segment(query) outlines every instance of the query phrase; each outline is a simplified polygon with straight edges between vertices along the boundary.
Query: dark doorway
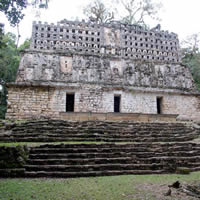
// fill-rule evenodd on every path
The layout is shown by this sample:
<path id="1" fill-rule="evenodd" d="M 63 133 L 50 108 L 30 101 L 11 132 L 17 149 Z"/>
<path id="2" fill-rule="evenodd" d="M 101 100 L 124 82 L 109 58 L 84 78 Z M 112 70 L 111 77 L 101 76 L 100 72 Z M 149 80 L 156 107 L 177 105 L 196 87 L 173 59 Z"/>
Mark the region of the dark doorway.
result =
<path id="1" fill-rule="evenodd" d="M 121 96 L 114 96 L 114 112 L 120 112 L 120 106 Z"/>
<path id="2" fill-rule="evenodd" d="M 73 94 L 66 94 L 66 112 L 74 112 L 74 99 L 75 95 Z"/>
<path id="3" fill-rule="evenodd" d="M 157 114 L 162 114 L 162 97 L 157 97 Z"/>

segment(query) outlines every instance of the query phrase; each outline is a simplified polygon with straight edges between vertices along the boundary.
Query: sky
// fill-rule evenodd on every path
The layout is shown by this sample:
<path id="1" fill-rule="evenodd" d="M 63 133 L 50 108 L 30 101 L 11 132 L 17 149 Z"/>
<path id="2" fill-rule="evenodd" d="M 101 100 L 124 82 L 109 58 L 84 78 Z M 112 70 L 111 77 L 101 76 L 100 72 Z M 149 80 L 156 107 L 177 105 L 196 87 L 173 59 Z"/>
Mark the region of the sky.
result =
<path id="1" fill-rule="evenodd" d="M 167 30 L 170 32 L 178 33 L 180 41 L 186 38 L 186 37 L 195 33 L 200 33 L 200 0 L 160 0 L 163 4 L 163 8 L 161 10 L 159 14 L 160 22 L 148 22 L 152 28 L 159 23 L 161 24 L 161 30 Z M 82 8 L 93 0 L 51 0 L 49 4 L 49 9 L 41 11 L 41 17 L 36 19 L 35 13 L 32 8 L 26 10 L 24 19 L 21 22 L 19 26 L 21 38 L 19 43 L 23 43 L 24 40 L 31 37 L 32 21 L 39 21 L 51 23 L 55 23 L 63 19 L 74 20 L 78 17 L 81 21 L 82 17 L 83 19 Z M 11 28 L 5 17 L 0 13 L 0 21 L 5 23 L 5 31 L 8 32 L 8 31 L 16 33 L 16 28 Z M 104 0 L 105 4 L 109 4 L 109 0 Z"/>

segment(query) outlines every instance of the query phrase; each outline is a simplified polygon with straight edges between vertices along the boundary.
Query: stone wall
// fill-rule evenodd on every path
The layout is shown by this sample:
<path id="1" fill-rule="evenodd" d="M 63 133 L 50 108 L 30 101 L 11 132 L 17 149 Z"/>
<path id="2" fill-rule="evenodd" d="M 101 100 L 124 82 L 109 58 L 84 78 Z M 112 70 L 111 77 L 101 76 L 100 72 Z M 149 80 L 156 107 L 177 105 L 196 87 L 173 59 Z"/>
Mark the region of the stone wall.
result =
<path id="1" fill-rule="evenodd" d="M 74 113 L 74 112 L 69 113 L 63 112 L 64 113 L 60 113 L 60 118 L 61 120 L 74 121 L 119 121 L 125 121 L 144 122 L 177 122 L 177 115 L 161 114 L 159 115 L 155 114 L 151 114 L 131 113 L 104 113 L 78 112 Z"/>
<path id="2" fill-rule="evenodd" d="M 200 121 L 200 96 L 196 96 L 188 95 L 190 96 L 184 95 L 179 95 L 167 94 L 163 96 L 163 112 L 166 114 L 179 114 L 178 120 L 179 119 L 183 120 L 192 119 L 198 121 Z"/>
<path id="3" fill-rule="evenodd" d="M 194 82 L 188 68 L 185 66 L 178 64 L 167 64 L 138 61 L 134 61 L 130 59 L 121 59 L 117 58 L 96 56 L 76 55 L 77 54 L 72 55 L 65 53 L 65 55 L 61 54 L 38 52 L 27 52 L 22 56 L 17 76 L 17 82 L 51 82 L 86 83 L 95 83 L 113 85 L 118 85 L 142 87 L 154 88 L 173 89 L 192 91 L 196 90 Z"/>
<path id="4" fill-rule="evenodd" d="M 18 86 L 9 88 L 8 92 L 8 105 L 6 117 L 8 119 L 29 119 L 36 118 L 34 119 L 45 117 L 57 118 L 55 117 L 58 116 L 58 111 L 56 111 L 52 110 L 50 104 L 51 104 L 52 96 L 54 89 L 39 87 L 16 87 Z"/>
<path id="5" fill-rule="evenodd" d="M 161 31 L 159 27 L 148 30 L 138 25 L 133 25 L 123 24 L 119 22 L 115 22 L 108 24 L 99 24 L 74 21 L 64 20 L 56 24 L 39 23 L 33 22 L 31 49 L 46 51 L 50 50 L 57 51 L 67 51 L 78 52 L 86 54 L 92 54 L 94 55 L 99 54 L 103 55 L 107 54 L 120 57 L 126 58 L 139 59 L 151 61 L 168 62 L 175 63 L 180 62 L 179 43 L 177 34 L 166 31 Z"/>
<path id="6" fill-rule="evenodd" d="M 116 95 L 121 96 L 120 113 L 136 113 L 157 114 L 157 97 L 162 97 L 162 114 L 178 114 L 183 119 L 192 119 L 196 120 L 200 119 L 200 98 L 194 95 L 169 92 L 168 93 L 161 91 L 146 91 L 146 92 L 135 89 L 128 88 L 123 90 L 118 88 L 110 88 L 99 85 L 94 85 L 87 84 L 83 85 L 80 85 L 64 87 L 28 87 L 16 86 L 9 89 L 9 103 L 10 103 L 7 114 L 7 118 L 14 119 L 18 119 L 39 118 L 43 117 L 52 118 L 59 118 L 59 113 L 66 112 L 66 94 L 75 93 L 75 99 L 74 112 L 88 112 L 105 113 L 114 112 L 114 96 Z"/>

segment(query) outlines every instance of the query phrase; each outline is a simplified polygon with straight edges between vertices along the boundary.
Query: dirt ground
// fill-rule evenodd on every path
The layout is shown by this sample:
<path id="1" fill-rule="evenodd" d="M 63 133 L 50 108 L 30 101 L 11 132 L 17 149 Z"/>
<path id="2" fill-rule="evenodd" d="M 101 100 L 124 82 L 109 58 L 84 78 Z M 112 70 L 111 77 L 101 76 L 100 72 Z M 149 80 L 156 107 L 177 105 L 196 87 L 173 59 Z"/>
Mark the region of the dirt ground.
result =
<path id="1" fill-rule="evenodd" d="M 136 190 L 136 194 L 134 194 L 134 196 L 129 195 L 130 199 L 139 200 L 199 200 L 200 198 L 195 197 L 185 194 L 187 193 L 185 193 L 181 191 L 185 189 L 188 184 L 184 183 L 181 183 L 181 187 L 178 189 L 177 189 L 170 187 L 171 193 L 169 196 L 166 196 L 166 192 L 167 193 L 169 189 L 168 185 L 164 184 L 162 185 L 146 183 L 144 185 L 144 183 L 142 184 L 138 184 Z M 200 187 L 200 181 L 197 183 L 198 182 L 190 184 L 192 185 L 196 185 L 198 184 Z"/>

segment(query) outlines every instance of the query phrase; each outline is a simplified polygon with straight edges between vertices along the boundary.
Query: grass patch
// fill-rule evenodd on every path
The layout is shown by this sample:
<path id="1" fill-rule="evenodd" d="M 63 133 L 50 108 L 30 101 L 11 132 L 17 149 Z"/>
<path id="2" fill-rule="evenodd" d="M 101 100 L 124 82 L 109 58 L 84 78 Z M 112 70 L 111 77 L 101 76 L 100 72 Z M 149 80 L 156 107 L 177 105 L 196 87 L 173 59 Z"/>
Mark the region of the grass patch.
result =
<path id="1" fill-rule="evenodd" d="M 49 144 L 53 145 L 66 144 L 138 144 L 135 142 L 105 142 L 89 141 L 69 141 L 67 142 L 0 142 L 0 147 L 3 146 L 16 146 L 21 145 L 34 146 L 32 147 L 37 146 Z"/>
<path id="2" fill-rule="evenodd" d="M 152 191 L 148 188 L 138 188 L 138 186 L 143 185 L 148 185 L 153 186 L 159 188 L 159 186 L 164 184 L 167 185 L 172 183 L 178 180 L 182 183 L 183 182 L 192 182 L 200 180 L 200 172 L 196 172 L 189 175 L 136 175 L 122 176 L 100 177 L 90 178 L 56 179 L 0 179 L 0 199 L 3 200 L 11 199 L 14 200 L 31 200 L 35 199 L 40 200 L 103 200 L 142 200 L 146 199 L 151 200 L 155 200 L 159 199 L 155 196 L 156 191 Z M 177 199 L 175 198 L 170 198 L 171 199 Z M 164 199 L 168 199 L 167 197 Z"/>
<path id="3" fill-rule="evenodd" d="M 100 142 L 94 141 L 69 141 L 67 142 L 0 142 L 0 148 L 1 146 L 5 146 L 7 147 L 11 146 L 26 145 L 32 147 L 43 145 L 49 144 L 53 145 L 66 144 L 114 144 L 118 145 L 117 144 L 121 145 L 130 144 L 140 144 L 142 143 L 132 142 L 104 142 L 98 141 Z M 172 144 L 177 142 L 154 142 L 151 144 Z M 178 142 L 181 143 L 186 143 L 184 142 Z M 193 142 L 197 143 L 196 141 Z M 192 142 L 194 141 L 189 141 Z"/>
<path id="4" fill-rule="evenodd" d="M 107 142 L 97 142 L 85 141 L 77 142 L 74 141 L 70 142 L 8 142 L 0 143 L 0 146 L 16 146 L 21 145 L 34 146 L 38 146 L 48 144 L 54 145 L 63 144 L 104 144 Z"/>

